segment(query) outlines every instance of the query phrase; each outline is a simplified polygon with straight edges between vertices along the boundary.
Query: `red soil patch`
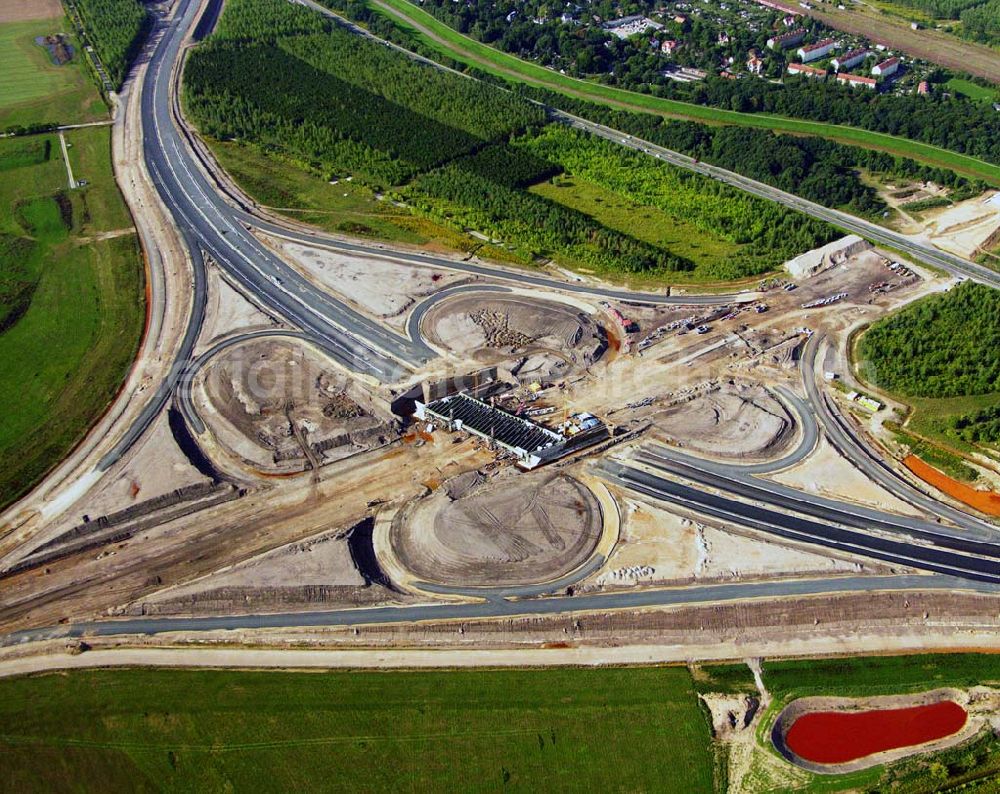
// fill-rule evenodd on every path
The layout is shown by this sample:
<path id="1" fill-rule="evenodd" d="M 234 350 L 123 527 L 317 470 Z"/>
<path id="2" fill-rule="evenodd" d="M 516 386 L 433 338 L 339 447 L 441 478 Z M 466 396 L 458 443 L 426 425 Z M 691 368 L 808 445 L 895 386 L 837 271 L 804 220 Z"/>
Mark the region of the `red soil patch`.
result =
<path id="1" fill-rule="evenodd" d="M 785 745 L 800 758 L 816 763 L 831 764 L 846 763 L 880 752 L 917 745 L 951 736 L 966 724 L 967 714 L 964 708 L 953 701 L 946 700 L 931 704 L 906 708 L 855 712 L 832 711 L 807 713 L 795 720 L 785 737 Z"/>
<path id="2" fill-rule="evenodd" d="M 929 465 L 919 458 L 913 455 L 908 455 L 903 461 L 904 465 L 917 476 L 953 498 L 986 514 L 993 516 L 1000 517 L 1000 494 L 990 491 L 980 491 L 951 478 Z"/>

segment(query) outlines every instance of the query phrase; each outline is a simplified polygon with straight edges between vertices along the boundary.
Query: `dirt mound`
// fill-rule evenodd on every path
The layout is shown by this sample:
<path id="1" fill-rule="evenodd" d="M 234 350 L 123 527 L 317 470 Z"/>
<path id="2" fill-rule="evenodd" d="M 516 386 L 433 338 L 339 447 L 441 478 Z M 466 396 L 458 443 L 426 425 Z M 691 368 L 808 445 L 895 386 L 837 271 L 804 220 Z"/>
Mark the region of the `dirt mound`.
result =
<path id="1" fill-rule="evenodd" d="M 397 515 L 390 538 L 399 560 L 420 579 L 443 584 L 477 586 L 525 584 L 550 580 L 578 567 L 589 557 L 600 537 L 602 522 L 600 508 L 593 494 L 579 482 L 565 475 L 525 476 L 477 488 L 464 481 L 455 489 L 443 489 Z M 451 493 L 463 493 L 462 498 L 452 499 Z"/>
<path id="2" fill-rule="evenodd" d="M 589 366 L 602 357 L 608 345 L 605 330 L 589 315 L 571 306 L 555 302 L 541 301 L 514 295 L 466 294 L 444 301 L 429 311 L 423 322 L 423 330 L 436 343 L 459 354 L 487 363 L 509 362 L 512 370 L 533 379 L 555 379 Z"/>
<path id="3" fill-rule="evenodd" d="M 758 384 L 733 382 L 720 385 L 717 389 L 697 395 L 693 399 L 670 407 L 653 417 L 655 427 L 673 443 L 692 450 L 712 455 L 733 458 L 753 458 L 770 457 L 778 453 L 790 443 L 794 428 L 794 421 L 783 405 L 770 391 Z"/>
<path id="4" fill-rule="evenodd" d="M 202 412 L 204 419 L 223 446 L 246 461 L 265 470 L 291 471 L 316 466 L 377 444 L 391 433 L 385 418 L 359 385 L 328 362 L 323 355 L 308 346 L 291 341 L 266 339 L 226 349 L 210 362 L 200 377 L 207 409 Z"/>

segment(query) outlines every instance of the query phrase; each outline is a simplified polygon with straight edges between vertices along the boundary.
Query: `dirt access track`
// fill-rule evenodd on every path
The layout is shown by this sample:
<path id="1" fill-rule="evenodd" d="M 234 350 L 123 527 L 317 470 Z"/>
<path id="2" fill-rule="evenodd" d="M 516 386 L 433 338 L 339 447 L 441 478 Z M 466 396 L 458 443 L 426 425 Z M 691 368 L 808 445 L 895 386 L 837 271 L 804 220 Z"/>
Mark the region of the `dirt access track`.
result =
<path id="1" fill-rule="evenodd" d="M 63 9 L 59 0 L 0 0 L 0 24 L 5 23 L 49 19 L 63 17 Z"/>

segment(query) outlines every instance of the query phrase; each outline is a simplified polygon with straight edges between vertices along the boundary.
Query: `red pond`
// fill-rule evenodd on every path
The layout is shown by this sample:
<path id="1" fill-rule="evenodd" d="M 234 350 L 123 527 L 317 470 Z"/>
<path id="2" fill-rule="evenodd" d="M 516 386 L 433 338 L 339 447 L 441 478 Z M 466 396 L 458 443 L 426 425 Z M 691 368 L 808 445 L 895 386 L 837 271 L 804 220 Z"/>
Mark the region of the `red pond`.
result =
<path id="1" fill-rule="evenodd" d="M 785 743 L 789 750 L 801 758 L 815 763 L 834 764 L 849 762 L 880 752 L 916 745 L 950 736 L 965 726 L 967 715 L 963 707 L 952 701 L 947 700 L 927 705 L 905 708 L 856 712 L 840 712 L 834 711 L 806 713 L 795 720 L 785 736 Z"/>

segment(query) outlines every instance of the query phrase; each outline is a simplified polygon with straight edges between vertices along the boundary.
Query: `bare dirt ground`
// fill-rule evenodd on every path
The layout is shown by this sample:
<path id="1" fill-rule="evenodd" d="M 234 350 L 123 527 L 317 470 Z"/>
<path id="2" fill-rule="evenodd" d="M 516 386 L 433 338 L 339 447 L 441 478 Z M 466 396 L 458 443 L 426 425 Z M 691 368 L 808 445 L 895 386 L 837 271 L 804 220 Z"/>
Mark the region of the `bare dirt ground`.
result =
<path id="1" fill-rule="evenodd" d="M 925 593 L 914 591 L 862 593 L 608 612 L 577 612 L 554 616 L 534 616 L 371 626 L 230 631 L 200 634 L 189 639 L 182 634 L 135 639 L 97 638 L 87 641 L 96 648 L 135 643 L 154 647 L 192 642 L 200 647 L 243 645 L 250 647 L 342 648 L 371 651 L 371 656 L 355 652 L 356 663 L 371 666 L 474 664 L 517 665 L 743 659 L 747 657 L 810 656 L 829 654 L 928 652 L 935 649 L 972 651 L 1000 649 L 1000 640 L 989 616 L 995 613 L 998 597 L 964 593 Z M 33 649 L 0 648 L 0 659 L 31 655 Z M 426 656 L 393 654 L 408 649 L 426 649 Z M 464 656 L 441 653 L 445 649 L 468 652 Z M 319 666 L 329 666 L 332 661 L 319 659 Z M 252 667 L 251 656 L 242 663 Z"/>
<path id="2" fill-rule="evenodd" d="M 669 408 L 651 417 L 655 428 L 671 443 L 697 452 L 719 457 L 749 459 L 775 456 L 788 446 L 794 434 L 794 420 L 780 401 L 762 385 L 739 381 L 729 381 L 688 401 Z"/>
<path id="3" fill-rule="evenodd" d="M 405 502 L 426 491 L 424 482 L 435 477 L 443 479 L 487 464 L 491 457 L 469 442 L 451 445 L 397 446 L 334 463 L 319 471 L 319 482 L 301 478 L 274 486 L 248 489 L 245 496 L 191 516 L 159 524 L 111 547 L 114 556 L 100 551 L 83 552 L 47 566 L 3 579 L 4 600 L 0 606 L 0 633 L 31 625 L 50 625 L 64 618 L 79 620 L 121 610 L 166 587 L 182 584 L 291 542 L 302 540 L 335 528 L 351 527 L 366 517 L 388 493 Z M 322 593 L 313 602 L 324 604 Z"/>
<path id="4" fill-rule="evenodd" d="M 270 328 L 281 328 L 286 326 L 263 311 L 234 289 L 221 275 L 214 263 L 209 269 L 207 302 L 205 312 L 205 320 L 196 350 L 197 354 L 211 346 L 213 342 L 236 331 L 245 332 Z"/>
<path id="5" fill-rule="evenodd" d="M 327 249 L 310 247 L 278 238 L 261 235 L 266 243 L 322 287 L 342 296 L 361 310 L 396 328 L 403 328 L 408 310 L 423 298 L 465 279 L 454 271 L 397 264 L 380 258 L 344 254 Z"/>
<path id="6" fill-rule="evenodd" d="M 581 583 L 581 590 L 631 587 L 642 585 L 684 584 L 697 582 L 736 581 L 787 576 L 877 572 L 877 566 L 859 568 L 855 562 L 732 532 L 626 496 L 621 502 L 623 519 L 620 541 L 602 570 Z"/>
<path id="7" fill-rule="evenodd" d="M 396 557 L 413 575 L 425 581 L 453 585 L 513 585 L 547 581 L 578 567 L 590 556 L 600 537 L 602 522 L 600 508 L 593 494 L 580 482 L 565 475 L 545 471 L 521 476 L 513 474 L 489 484 L 483 483 L 463 487 L 461 493 L 446 486 L 397 515 L 390 538 Z"/>
<path id="8" fill-rule="evenodd" d="M 842 499 L 904 515 L 923 516 L 919 510 L 889 493 L 875 484 L 835 450 L 826 440 L 822 439 L 813 454 L 799 465 L 771 476 L 772 480 L 812 493 Z"/>
<path id="9" fill-rule="evenodd" d="M 990 192 L 979 197 L 948 208 L 928 213 L 927 232 L 934 244 L 940 248 L 967 257 L 974 257 L 986 241 L 995 236 L 1000 228 L 1000 193 Z"/>
<path id="10" fill-rule="evenodd" d="M 432 307 L 423 320 L 422 329 L 434 342 L 464 358 L 487 364 L 507 362 L 513 374 L 521 381 L 553 381 L 586 369 L 604 354 L 607 344 L 605 331 L 592 316 L 573 306 L 556 301 L 546 301 L 514 295 L 462 294 Z"/>
<path id="11" fill-rule="evenodd" d="M 337 529 L 285 545 L 181 586 L 166 589 L 127 607 L 125 611 L 159 615 L 178 614 L 216 614 L 253 609 L 258 603 L 272 610 L 305 608 L 318 601 L 351 605 L 383 602 L 394 598 L 386 589 L 376 585 L 370 586 L 354 562 L 348 539 L 350 531 Z"/>
<path id="12" fill-rule="evenodd" d="M 195 393 L 205 401 L 200 412 L 217 441 L 241 461 L 265 471 L 298 471 L 387 443 L 395 434 L 389 426 L 388 408 L 378 412 L 363 387 L 309 345 L 278 339 L 260 339 L 224 349 L 198 376 Z"/>
<path id="13" fill-rule="evenodd" d="M 64 13 L 60 0 L 0 0 L 0 23 L 40 20 L 61 17 Z"/>

